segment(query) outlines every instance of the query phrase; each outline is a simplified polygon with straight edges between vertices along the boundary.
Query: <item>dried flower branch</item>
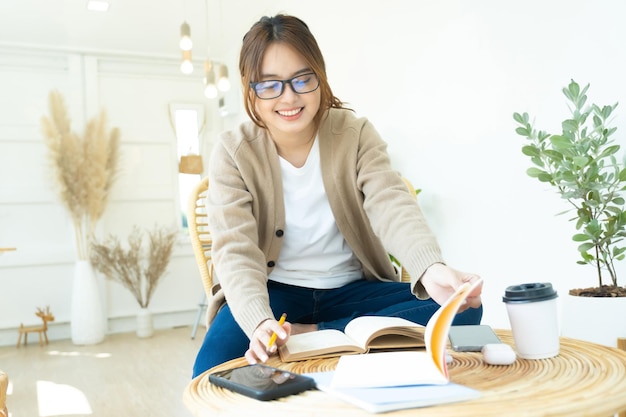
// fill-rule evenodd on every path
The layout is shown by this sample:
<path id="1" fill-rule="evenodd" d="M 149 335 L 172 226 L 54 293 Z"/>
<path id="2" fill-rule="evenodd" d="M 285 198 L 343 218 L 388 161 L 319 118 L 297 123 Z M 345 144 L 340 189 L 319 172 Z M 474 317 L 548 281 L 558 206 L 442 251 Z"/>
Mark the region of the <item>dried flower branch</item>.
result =
<path id="1" fill-rule="evenodd" d="M 112 235 L 108 236 L 103 243 L 92 239 L 91 250 L 91 261 L 95 269 L 102 273 L 108 279 L 119 282 L 130 291 L 142 308 L 147 308 L 154 292 L 169 263 L 177 233 L 156 227 L 148 232 L 149 244 L 147 257 L 142 254 L 143 238 L 143 232 L 135 226 L 128 238 L 128 250 L 124 248 L 119 239 Z"/>
<path id="2" fill-rule="evenodd" d="M 83 137 L 71 131 L 68 113 L 63 97 L 59 91 L 51 91 L 49 95 L 49 103 L 50 117 L 43 117 L 41 121 L 42 130 L 47 147 L 61 201 L 69 212 L 74 226 L 78 258 L 82 260 L 89 259 L 89 236 L 93 234 L 97 222 L 101 218 L 107 203 L 112 186 L 117 176 L 119 163 L 120 134 L 117 128 L 107 130 L 107 119 L 104 111 L 88 122 Z"/>

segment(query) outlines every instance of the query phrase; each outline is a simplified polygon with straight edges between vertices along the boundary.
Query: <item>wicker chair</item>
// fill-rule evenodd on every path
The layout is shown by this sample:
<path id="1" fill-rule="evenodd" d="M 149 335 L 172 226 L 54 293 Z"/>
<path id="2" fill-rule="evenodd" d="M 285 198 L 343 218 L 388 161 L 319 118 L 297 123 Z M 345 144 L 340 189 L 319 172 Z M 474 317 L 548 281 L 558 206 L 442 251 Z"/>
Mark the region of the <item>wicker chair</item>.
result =
<path id="1" fill-rule="evenodd" d="M 192 246 L 201 277 L 204 289 L 204 294 L 198 306 L 198 310 L 191 337 L 194 338 L 203 312 L 207 304 L 207 297 L 211 296 L 213 284 L 213 271 L 211 261 L 211 251 L 212 241 L 208 225 L 208 220 L 206 210 L 206 198 L 208 187 L 208 177 L 204 177 L 196 186 L 192 191 L 189 198 L 188 205 L 187 216 L 189 232 Z"/>
<path id="2" fill-rule="evenodd" d="M 212 275 L 212 270 L 210 262 L 211 258 L 211 249 L 212 241 L 208 225 L 208 220 L 206 210 L 206 199 L 208 188 L 208 177 L 205 177 L 202 181 L 198 183 L 190 195 L 188 209 L 188 226 L 195 257 L 197 261 L 206 294 L 209 295 L 213 284 Z"/>
<path id="3" fill-rule="evenodd" d="M 410 193 L 417 199 L 417 195 L 416 190 L 412 184 L 407 178 L 404 177 L 402 178 L 406 185 Z M 406 269 L 401 267 L 401 281 L 404 282 L 410 282 L 410 276 L 406 270 Z"/>
<path id="4" fill-rule="evenodd" d="M 6 399 L 8 384 L 8 378 L 7 374 L 0 369 L 0 416 L 4 417 L 8 417 L 8 413 L 6 405 Z"/>

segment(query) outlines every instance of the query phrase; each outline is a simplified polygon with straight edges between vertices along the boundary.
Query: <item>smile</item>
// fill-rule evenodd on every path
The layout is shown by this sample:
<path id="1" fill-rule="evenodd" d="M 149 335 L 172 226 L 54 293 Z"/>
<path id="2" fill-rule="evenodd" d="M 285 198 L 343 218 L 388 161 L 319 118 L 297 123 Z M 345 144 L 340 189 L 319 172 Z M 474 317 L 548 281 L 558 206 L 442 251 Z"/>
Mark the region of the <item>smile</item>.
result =
<path id="1" fill-rule="evenodd" d="M 288 117 L 293 116 L 299 113 L 304 109 L 302 108 L 297 108 L 299 109 L 295 109 L 286 111 L 277 111 L 278 114 L 282 116 Z"/>

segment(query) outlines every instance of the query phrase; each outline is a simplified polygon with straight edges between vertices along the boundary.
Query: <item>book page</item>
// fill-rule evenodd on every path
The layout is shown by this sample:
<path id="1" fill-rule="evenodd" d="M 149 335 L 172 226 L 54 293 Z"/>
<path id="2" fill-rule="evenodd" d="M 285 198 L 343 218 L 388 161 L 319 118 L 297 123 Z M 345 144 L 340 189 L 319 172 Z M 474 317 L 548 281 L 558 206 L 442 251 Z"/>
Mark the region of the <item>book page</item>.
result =
<path id="1" fill-rule="evenodd" d="M 362 316 L 354 319 L 349 322 L 345 329 L 346 334 L 365 350 L 369 347 L 372 340 L 382 335 L 394 335 L 394 337 L 385 338 L 374 344 L 374 348 L 393 347 L 399 347 L 424 346 L 424 326 L 417 324 L 405 319 L 397 317 L 375 316 Z"/>
<path id="2" fill-rule="evenodd" d="M 436 311 L 427 324 L 425 333 L 426 349 L 430 353 L 432 360 L 443 375 L 447 378 L 449 377 L 445 358 L 446 354 L 447 342 L 449 330 L 456 315 L 460 307 L 469 294 L 481 284 L 482 280 L 478 279 L 472 284 L 466 283 L 459 287 L 453 296 L 449 298 L 447 302 Z"/>
<path id="3" fill-rule="evenodd" d="M 356 353 L 364 353 L 364 350 L 357 345 L 354 341 L 339 330 L 327 329 L 314 332 L 303 333 L 290 336 L 286 344 L 279 348 L 279 352 L 282 360 L 287 361 L 297 360 L 301 358 L 317 357 L 332 354 L 332 356 L 337 356 L 341 354 Z"/>
<path id="4" fill-rule="evenodd" d="M 368 353 L 364 355 L 350 356 L 342 356 L 339 361 L 331 384 L 332 388 L 346 388 L 383 387 L 428 384 L 444 384 L 449 381 L 439 370 L 426 351 L 396 351 L 394 352 Z"/>
<path id="5" fill-rule="evenodd" d="M 377 413 L 410 408 L 423 407 L 446 403 L 451 403 L 470 400 L 480 397 L 480 391 L 452 383 L 437 385 L 417 385 L 393 387 L 357 388 L 331 388 L 334 371 L 327 371 L 304 374 L 315 379 L 317 388 L 337 398 L 357 406 L 371 413 Z"/>

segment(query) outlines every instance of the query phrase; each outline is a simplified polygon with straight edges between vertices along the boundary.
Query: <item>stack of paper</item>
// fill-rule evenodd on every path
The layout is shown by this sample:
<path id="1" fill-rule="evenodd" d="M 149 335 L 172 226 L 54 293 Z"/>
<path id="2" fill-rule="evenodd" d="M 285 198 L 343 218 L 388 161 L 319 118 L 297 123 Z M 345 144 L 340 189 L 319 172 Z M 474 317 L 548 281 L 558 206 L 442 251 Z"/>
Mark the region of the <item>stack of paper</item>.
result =
<path id="1" fill-rule="evenodd" d="M 306 374 L 315 379 L 317 388 L 337 398 L 361 408 L 371 413 L 378 413 L 402 409 L 424 407 L 447 403 L 466 401 L 480 397 L 480 392 L 470 388 L 449 382 L 445 384 L 429 385 L 416 385 L 385 387 L 363 388 L 336 388 L 331 386 L 334 372 L 326 372 L 312 373 Z"/>

